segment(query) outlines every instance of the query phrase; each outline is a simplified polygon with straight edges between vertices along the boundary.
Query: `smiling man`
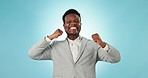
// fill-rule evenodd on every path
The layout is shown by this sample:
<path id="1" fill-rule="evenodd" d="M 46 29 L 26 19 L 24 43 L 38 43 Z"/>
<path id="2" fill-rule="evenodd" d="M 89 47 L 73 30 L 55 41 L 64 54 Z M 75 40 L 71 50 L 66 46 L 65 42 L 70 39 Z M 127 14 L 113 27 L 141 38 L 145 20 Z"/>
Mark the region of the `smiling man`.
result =
<path id="1" fill-rule="evenodd" d="M 52 60 L 54 65 L 54 67 L 53 78 L 96 78 L 95 66 L 98 61 L 104 61 L 112 63 L 116 63 L 120 61 L 120 55 L 118 51 L 110 45 L 107 43 L 102 41 L 100 37 L 97 33 L 93 34 L 92 37 L 93 40 L 88 39 L 79 35 L 79 34 L 81 30 L 81 17 L 79 12 L 74 9 L 68 9 L 63 16 L 63 26 L 67 34 L 67 38 L 65 40 L 61 41 L 53 41 L 51 44 L 51 41 L 55 39 L 62 35 L 63 31 L 62 31 L 59 29 L 57 29 L 54 33 L 50 35 L 45 37 L 34 45 L 29 51 L 28 54 L 32 59 L 39 60 Z"/>

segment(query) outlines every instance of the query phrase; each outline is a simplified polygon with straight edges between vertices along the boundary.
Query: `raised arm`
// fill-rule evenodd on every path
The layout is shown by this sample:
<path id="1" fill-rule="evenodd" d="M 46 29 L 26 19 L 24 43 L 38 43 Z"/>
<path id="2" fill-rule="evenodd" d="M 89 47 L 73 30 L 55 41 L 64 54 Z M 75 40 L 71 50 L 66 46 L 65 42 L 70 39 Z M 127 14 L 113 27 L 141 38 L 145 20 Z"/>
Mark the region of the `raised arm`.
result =
<path id="1" fill-rule="evenodd" d="M 51 60 L 52 58 L 52 57 L 51 53 L 53 44 L 50 44 L 51 40 L 55 38 L 57 38 L 61 35 L 62 35 L 63 32 L 59 29 L 57 29 L 52 35 L 45 37 L 43 37 L 45 38 L 41 40 L 34 44 L 31 49 L 30 49 L 28 53 L 29 57 L 30 57 L 35 60 Z"/>
<path id="2" fill-rule="evenodd" d="M 93 33 L 92 38 L 96 43 L 97 44 L 101 46 L 102 47 L 98 48 L 97 53 L 98 51 L 98 58 L 100 61 L 104 61 L 108 62 L 115 63 L 120 61 L 120 55 L 119 51 L 115 49 L 115 48 L 108 44 L 102 41 L 102 40 L 98 34 L 96 34 L 98 33 L 94 34 Z"/>

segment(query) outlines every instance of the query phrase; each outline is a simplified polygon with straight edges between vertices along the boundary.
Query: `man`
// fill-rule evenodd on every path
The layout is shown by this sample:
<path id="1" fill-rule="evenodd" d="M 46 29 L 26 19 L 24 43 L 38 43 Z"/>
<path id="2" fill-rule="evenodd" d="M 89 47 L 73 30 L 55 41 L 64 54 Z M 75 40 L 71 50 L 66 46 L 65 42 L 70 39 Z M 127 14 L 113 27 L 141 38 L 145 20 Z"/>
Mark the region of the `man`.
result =
<path id="1" fill-rule="evenodd" d="M 68 9 L 63 16 L 63 26 L 67 34 L 67 38 L 65 40 L 61 41 L 54 41 L 52 44 L 51 41 L 53 40 L 56 38 L 57 38 L 62 35 L 63 32 L 59 29 L 58 29 L 52 34 L 48 36 L 44 37 L 45 38 L 35 44 L 29 51 L 28 55 L 33 59 L 38 60 L 52 60 L 54 65 L 54 67 L 53 78 L 96 78 L 95 66 L 98 61 L 104 61 L 112 63 L 115 63 L 120 61 L 120 55 L 118 51 L 106 42 L 103 42 L 97 33 L 92 35 L 92 40 L 87 39 L 79 35 L 81 28 L 81 17 L 79 13 L 74 9 Z"/>

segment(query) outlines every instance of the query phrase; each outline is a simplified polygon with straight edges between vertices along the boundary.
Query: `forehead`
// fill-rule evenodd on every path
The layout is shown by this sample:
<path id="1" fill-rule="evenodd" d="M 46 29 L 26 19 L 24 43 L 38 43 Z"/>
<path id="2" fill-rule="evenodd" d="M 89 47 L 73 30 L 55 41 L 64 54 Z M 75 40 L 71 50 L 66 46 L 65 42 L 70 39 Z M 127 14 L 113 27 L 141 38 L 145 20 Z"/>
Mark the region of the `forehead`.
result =
<path id="1" fill-rule="evenodd" d="M 71 20 L 74 19 L 72 20 L 76 19 L 80 19 L 80 17 L 76 14 L 69 14 L 65 16 L 65 20 Z"/>

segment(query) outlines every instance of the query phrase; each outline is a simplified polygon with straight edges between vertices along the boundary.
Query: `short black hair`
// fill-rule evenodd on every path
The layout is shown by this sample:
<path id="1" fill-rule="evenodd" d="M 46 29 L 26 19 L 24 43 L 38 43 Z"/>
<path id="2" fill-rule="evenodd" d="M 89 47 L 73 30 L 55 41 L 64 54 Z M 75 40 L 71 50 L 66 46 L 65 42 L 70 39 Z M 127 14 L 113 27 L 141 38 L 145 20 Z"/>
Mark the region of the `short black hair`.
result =
<path id="1" fill-rule="evenodd" d="M 71 14 L 76 14 L 81 18 L 80 14 L 77 10 L 73 9 L 68 9 L 70 10 L 67 10 L 64 14 L 62 18 L 63 22 L 64 23 L 65 23 L 65 19 L 66 15 Z"/>

